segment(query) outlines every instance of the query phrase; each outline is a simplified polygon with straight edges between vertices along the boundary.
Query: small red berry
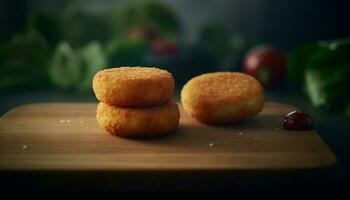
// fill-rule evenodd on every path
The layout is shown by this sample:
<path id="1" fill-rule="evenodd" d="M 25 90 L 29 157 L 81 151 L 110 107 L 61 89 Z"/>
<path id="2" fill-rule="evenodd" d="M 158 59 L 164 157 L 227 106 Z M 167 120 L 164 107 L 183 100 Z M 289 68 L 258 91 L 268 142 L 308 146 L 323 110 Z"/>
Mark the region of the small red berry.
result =
<path id="1" fill-rule="evenodd" d="M 310 116 L 304 113 L 295 111 L 292 111 L 285 116 L 283 122 L 283 126 L 285 129 L 294 130 L 307 130 L 312 129 L 313 125 L 313 122 Z"/>

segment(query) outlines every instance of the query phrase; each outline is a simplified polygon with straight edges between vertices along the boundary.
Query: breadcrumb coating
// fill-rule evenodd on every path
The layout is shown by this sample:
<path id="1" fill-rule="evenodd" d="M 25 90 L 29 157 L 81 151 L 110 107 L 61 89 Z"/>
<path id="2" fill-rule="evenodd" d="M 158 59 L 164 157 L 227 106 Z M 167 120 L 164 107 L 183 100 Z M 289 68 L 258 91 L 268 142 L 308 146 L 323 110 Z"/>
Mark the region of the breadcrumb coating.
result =
<path id="1" fill-rule="evenodd" d="M 146 137 L 167 134 L 178 127 L 180 115 L 178 107 L 176 103 L 170 101 L 163 105 L 151 107 L 135 108 L 127 108 L 111 106 L 105 103 L 101 102 L 98 104 L 96 117 L 99 124 L 101 128 L 109 132 L 109 133 L 123 137 L 133 138 L 138 137 Z"/>
<path id="2" fill-rule="evenodd" d="M 165 70 L 148 67 L 117 67 L 119 68 L 114 68 L 103 70 L 95 74 L 93 81 L 93 89 L 98 100 L 111 105 L 125 107 L 140 107 L 160 105 L 165 103 L 170 99 L 174 92 L 175 86 L 175 82 L 172 74 Z"/>
<path id="3" fill-rule="evenodd" d="M 208 73 L 193 78 L 185 84 L 181 92 L 181 101 L 186 112 L 199 121 L 208 124 L 225 124 L 233 122 L 256 115 L 264 108 L 264 90 L 262 85 L 253 77 L 244 73 L 234 72 L 216 72 L 214 73 Z"/>

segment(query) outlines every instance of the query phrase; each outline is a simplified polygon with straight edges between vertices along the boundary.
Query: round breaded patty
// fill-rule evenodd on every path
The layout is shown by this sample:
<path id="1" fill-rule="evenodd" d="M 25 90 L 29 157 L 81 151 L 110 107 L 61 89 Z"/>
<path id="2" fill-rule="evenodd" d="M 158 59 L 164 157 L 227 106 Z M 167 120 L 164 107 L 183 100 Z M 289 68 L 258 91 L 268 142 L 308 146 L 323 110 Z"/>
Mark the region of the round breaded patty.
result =
<path id="1" fill-rule="evenodd" d="M 249 75 L 243 73 L 233 72 L 217 72 L 215 73 L 208 73 L 193 78 L 185 84 L 181 92 L 181 101 L 186 112 L 199 121 L 208 124 L 224 124 L 233 122 L 256 115 L 264 108 L 264 90 L 262 85 L 256 79 Z"/>
<path id="2" fill-rule="evenodd" d="M 167 71 L 158 68 L 142 67 L 120 67 L 118 68 L 113 68 L 100 71 L 96 73 L 93 79 L 93 89 L 98 100 L 106 103 L 110 105 L 125 107 L 139 107 L 159 105 L 167 102 L 173 94 L 175 86 L 173 75 Z"/>
<path id="3" fill-rule="evenodd" d="M 133 108 L 114 107 L 102 102 L 99 103 L 97 109 L 97 114 L 96 118 L 101 128 L 113 134 L 123 137 L 142 137 L 160 135 L 165 134 L 175 129 L 178 125 L 180 116 L 178 107 L 176 103 L 169 101 L 168 103 L 158 106 L 153 107 Z"/>

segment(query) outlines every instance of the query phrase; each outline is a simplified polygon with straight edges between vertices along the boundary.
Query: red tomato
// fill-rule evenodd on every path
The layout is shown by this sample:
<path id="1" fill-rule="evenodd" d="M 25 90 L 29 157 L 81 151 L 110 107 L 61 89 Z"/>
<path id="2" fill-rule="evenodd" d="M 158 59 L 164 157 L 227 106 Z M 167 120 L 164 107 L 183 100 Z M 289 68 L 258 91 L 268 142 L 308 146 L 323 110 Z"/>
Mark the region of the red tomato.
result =
<path id="1" fill-rule="evenodd" d="M 175 44 L 168 41 L 167 41 L 160 39 L 156 39 L 151 42 L 151 47 L 154 53 L 155 52 L 156 54 L 165 55 L 173 55 L 178 53 L 178 49 L 176 45 Z"/>
<path id="2" fill-rule="evenodd" d="M 286 74 L 286 61 L 284 55 L 276 49 L 270 47 L 260 46 L 253 49 L 249 51 L 244 60 L 243 66 L 244 68 L 244 72 L 253 76 L 260 80 L 263 84 L 267 85 L 271 85 L 275 83 L 281 82 L 285 78 Z"/>

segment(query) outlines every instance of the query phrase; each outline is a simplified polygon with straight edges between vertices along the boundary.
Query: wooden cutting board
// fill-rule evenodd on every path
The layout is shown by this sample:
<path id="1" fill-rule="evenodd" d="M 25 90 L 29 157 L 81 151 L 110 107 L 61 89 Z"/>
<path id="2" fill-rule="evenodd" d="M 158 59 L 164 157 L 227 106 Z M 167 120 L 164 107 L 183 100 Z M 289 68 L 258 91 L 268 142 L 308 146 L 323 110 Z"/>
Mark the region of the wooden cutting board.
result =
<path id="1" fill-rule="evenodd" d="M 231 126 L 208 126 L 199 123 L 187 115 L 180 105 L 181 115 L 180 125 L 174 133 L 159 138 L 134 140 L 121 138 L 107 133 L 100 129 L 95 119 L 96 103 L 46 103 L 20 106 L 6 113 L 0 120 L 0 170 L 11 171 L 23 171 L 49 170 L 61 171 L 73 170 L 86 171 L 90 170 L 97 171 L 166 171 L 166 172 L 187 170 L 194 171 L 208 170 L 212 171 L 277 170 L 284 170 L 324 168 L 333 165 L 336 161 L 335 156 L 315 131 L 290 131 L 282 129 L 282 119 L 285 114 L 295 109 L 294 107 L 278 103 L 267 103 L 263 111 L 256 117 Z"/>

